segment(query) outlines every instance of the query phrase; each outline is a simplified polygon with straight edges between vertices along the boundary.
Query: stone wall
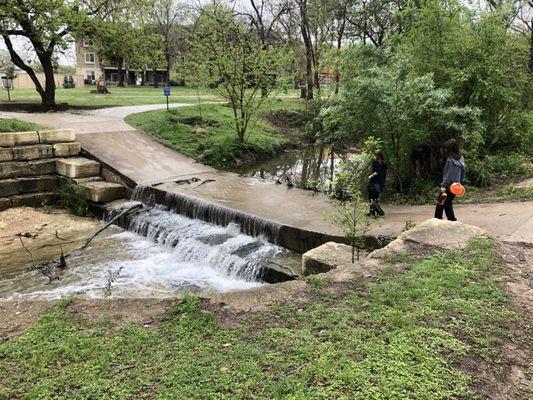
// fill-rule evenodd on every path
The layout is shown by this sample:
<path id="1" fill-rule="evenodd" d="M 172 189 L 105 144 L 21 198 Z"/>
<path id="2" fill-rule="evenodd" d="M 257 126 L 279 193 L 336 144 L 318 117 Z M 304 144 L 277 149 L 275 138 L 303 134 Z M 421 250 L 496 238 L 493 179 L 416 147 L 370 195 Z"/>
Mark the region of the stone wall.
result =
<path id="1" fill-rule="evenodd" d="M 44 202 L 52 200 L 60 181 L 57 171 L 57 161 L 78 156 L 81 150 L 79 142 L 75 142 L 74 130 L 47 130 L 45 131 L 36 131 L 5 133 L 0 133 L 0 210 L 13 206 L 39 206 Z"/>

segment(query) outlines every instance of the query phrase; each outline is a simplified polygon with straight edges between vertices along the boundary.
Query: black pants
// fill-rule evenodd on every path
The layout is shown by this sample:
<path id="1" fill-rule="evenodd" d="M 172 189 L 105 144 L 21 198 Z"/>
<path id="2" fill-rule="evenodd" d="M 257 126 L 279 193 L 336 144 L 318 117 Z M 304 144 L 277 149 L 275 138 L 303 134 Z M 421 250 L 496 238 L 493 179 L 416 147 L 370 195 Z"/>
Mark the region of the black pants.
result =
<path id="1" fill-rule="evenodd" d="M 456 196 L 448 190 L 446 191 L 447 195 L 446 199 L 443 205 L 441 205 L 437 203 L 434 217 L 440 219 L 444 218 L 443 217 L 443 211 L 445 212 L 447 219 L 451 221 L 455 221 L 457 220 L 454 214 L 453 205 L 453 201 Z"/>

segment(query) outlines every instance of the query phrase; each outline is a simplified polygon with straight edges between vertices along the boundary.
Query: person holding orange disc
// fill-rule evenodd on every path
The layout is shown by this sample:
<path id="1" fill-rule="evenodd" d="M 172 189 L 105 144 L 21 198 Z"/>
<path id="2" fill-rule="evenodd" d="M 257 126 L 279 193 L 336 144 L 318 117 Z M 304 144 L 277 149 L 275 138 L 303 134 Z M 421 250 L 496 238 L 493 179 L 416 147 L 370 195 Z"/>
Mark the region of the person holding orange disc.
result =
<path id="1" fill-rule="evenodd" d="M 444 211 L 448 220 L 453 221 L 457 220 L 454 213 L 453 206 L 453 200 L 457 195 L 461 196 L 464 192 L 464 187 L 462 186 L 465 176 L 465 162 L 460 150 L 458 142 L 454 139 L 449 139 L 444 145 L 447 154 L 447 158 L 443 173 L 443 177 L 441 185 L 441 192 L 438 198 L 434 218 L 442 219 Z"/>

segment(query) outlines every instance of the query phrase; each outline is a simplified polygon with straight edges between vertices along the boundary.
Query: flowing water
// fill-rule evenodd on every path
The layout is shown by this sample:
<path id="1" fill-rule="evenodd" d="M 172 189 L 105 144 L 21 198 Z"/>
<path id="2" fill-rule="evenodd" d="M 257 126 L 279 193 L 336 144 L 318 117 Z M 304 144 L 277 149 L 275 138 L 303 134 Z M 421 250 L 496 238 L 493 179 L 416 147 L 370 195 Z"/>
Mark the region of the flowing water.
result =
<path id="1" fill-rule="evenodd" d="M 179 215 L 158 206 L 148 207 L 128 218 L 124 218 L 119 222 L 126 230 L 116 227 L 109 228 L 104 236 L 97 240 L 84 251 L 68 259 L 69 267 L 61 273 L 60 279 L 48 284 L 47 279 L 38 272 L 32 271 L 0 279 L 0 298 L 59 298 L 73 292 L 89 297 L 102 297 L 105 293 L 115 297 L 171 297 L 182 291 L 206 292 L 213 291 L 220 292 L 251 288 L 263 284 L 261 277 L 268 264 L 278 265 L 299 264 L 299 257 L 269 242 L 262 236 L 253 237 L 241 233 L 239 227 L 231 223 L 224 227 Z M 120 208 L 110 212 L 108 218 L 120 212 Z M 132 203 L 125 203 L 120 207 L 128 207 Z"/>

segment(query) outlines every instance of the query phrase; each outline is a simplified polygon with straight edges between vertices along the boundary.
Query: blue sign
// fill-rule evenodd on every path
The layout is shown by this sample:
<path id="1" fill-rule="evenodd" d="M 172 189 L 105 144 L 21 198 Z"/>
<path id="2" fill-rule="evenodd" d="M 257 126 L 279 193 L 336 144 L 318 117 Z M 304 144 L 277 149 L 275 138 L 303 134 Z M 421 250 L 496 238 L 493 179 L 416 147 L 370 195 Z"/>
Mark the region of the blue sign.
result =
<path id="1" fill-rule="evenodd" d="M 169 86 L 165 86 L 164 89 L 164 95 L 166 96 L 170 96 L 170 88 Z"/>

